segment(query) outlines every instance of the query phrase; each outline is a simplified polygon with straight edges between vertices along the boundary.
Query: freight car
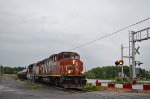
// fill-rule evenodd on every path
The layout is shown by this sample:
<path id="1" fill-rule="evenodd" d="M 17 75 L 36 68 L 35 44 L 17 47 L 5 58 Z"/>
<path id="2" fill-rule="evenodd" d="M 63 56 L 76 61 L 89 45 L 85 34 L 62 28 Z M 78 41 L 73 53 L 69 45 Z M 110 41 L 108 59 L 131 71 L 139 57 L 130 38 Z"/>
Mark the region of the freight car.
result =
<path id="1" fill-rule="evenodd" d="M 51 55 L 50 57 L 36 63 L 31 64 L 28 66 L 27 73 L 27 77 L 28 79 L 41 82 L 41 81 L 45 81 L 51 84 L 53 84 L 57 86 L 61 86 L 65 88 L 78 88 L 82 89 L 86 83 L 85 74 L 84 76 L 83 67 L 83 63 L 80 59 L 80 55 L 75 52 L 62 52 L 60 53 Z"/>
<path id="2" fill-rule="evenodd" d="M 18 78 L 23 79 L 27 79 L 27 69 L 25 69 L 17 73 Z"/>

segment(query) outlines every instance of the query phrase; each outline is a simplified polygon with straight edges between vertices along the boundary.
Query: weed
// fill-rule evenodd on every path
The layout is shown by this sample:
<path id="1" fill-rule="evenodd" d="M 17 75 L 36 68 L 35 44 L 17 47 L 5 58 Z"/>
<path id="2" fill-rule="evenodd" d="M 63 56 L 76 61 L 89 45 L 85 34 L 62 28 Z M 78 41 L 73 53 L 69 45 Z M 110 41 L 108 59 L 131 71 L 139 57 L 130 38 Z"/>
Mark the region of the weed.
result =
<path id="1" fill-rule="evenodd" d="M 96 86 L 95 86 L 91 84 L 86 84 L 84 87 L 85 89 L 93 91 L 102 91 L 106 89 L 108 87 Z"/>

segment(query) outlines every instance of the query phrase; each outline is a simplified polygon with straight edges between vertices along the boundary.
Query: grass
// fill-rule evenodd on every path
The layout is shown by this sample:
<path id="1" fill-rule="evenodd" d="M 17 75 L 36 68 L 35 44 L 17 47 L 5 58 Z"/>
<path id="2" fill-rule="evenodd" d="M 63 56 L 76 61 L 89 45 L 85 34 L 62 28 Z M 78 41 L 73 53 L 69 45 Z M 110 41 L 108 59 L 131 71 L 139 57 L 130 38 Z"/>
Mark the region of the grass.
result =
<path id="1" fill-rule="evenodd" d="M 84 87 L 84 89 L 92 91 L 102 91 L 106 89 L 107 88 L 109 87 L 105 87 L 101 86 L 102 87 L 98 86 L 95 86 L 91 84 L 89 84 L 87 83 Z"/>
<path id="2" fill-rule="evenodd" d="M 43 90 L 45 88 L 41 85 L 29 83 L 24 83 L 24 85 L 26 88 L 38 90 Z"/>
<path id="3" fill-rule="evenodd" d="M 130 84 L 131 82 L 131 80 L 127 78 L 121 79 L 117 77 L 110 83 L 115 84 Z"/>
<path id="4" fill-rule="evenodd" d="M 146 84 L 150 85 L 150 82 L 143 82 L 137 81 L 136 85 L 137 84 Z"/>
<path id="5" fill-rule="evenodd" d="M 23 84 L 25 87 L 25 88 L 39 90 L 43 90 L 45 88 L 41 85 L 35 84 L 36 83 L 32 84 L 34 83 L 29 83 L 21 80 L 19 79 L 18 78 L 17 74 L 5 74 L 2 76 L 7 76 L 12 77 L 16 80 Z"/>
<path id="6" fill-rule="evenodd" d="M 2 76 L 6 76 L 13 77 L 16 81 L 18 78 L 17 74 L 5 74 Z"/>

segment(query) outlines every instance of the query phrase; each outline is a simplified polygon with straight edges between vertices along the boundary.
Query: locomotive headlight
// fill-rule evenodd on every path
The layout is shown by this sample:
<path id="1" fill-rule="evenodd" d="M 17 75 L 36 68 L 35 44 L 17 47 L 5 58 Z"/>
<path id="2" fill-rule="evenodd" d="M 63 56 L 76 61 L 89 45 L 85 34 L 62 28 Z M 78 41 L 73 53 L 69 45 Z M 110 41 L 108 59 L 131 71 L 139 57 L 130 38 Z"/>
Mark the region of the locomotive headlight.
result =
<path id="1" fill-rule="evenodd" d="M 71 72 L 72 71 L 68 71 L 69 75 Z"/>
<path id="2" fill-rule="evenodd" d="M 84 74 L 84 71 L 80 72 L 83 74 Z"/>

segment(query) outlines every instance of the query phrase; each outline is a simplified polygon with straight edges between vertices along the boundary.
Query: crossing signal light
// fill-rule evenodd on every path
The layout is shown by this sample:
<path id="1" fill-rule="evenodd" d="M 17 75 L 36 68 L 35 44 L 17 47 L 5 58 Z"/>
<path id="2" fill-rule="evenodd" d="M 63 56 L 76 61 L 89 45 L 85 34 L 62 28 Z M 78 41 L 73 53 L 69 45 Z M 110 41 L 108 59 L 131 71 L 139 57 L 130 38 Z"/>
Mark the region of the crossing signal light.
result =
<path id="1" fill-rule="evenodd" d="M 116 60 L 115 65 L 118 66 L 119 64 L 118 60 L 117 62 Z"/>
<path id="2" fill-rule="evenodd" d="M 119 60 L 121 61 L 116 61 L 115 64 L 116 66 L 121 65 L 125 64 L 124 63 L 123 60 Z"/>
<path id="3" fill-rule="evenodd" d="M 119 63 L 119 65 L 123 65 L 123 60 L 120 60 Z"/>

